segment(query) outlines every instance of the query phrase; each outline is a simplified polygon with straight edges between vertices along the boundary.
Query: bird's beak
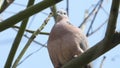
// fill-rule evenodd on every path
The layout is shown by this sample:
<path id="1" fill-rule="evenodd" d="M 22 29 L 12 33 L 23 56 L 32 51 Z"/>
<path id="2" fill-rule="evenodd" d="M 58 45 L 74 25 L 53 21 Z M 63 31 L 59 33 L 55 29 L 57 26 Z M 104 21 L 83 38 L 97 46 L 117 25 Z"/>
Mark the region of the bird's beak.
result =
<path id="1" fill-rule="evenodd" d="M 55 14 L 58 16 L 61 16 L 61 14 L 59 13 Z"/>

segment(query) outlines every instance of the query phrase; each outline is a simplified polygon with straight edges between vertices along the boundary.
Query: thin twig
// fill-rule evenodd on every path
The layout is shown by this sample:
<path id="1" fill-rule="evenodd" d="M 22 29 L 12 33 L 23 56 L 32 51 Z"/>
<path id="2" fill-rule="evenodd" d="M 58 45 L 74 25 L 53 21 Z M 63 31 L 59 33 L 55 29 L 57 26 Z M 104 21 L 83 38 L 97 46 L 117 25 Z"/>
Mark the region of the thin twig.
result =
<path id="1" fill-rule="evenodd" d="M 106 19 L 104 23 L 103 23 L 97 28 L 88 35 L 88 37 L 92 35 L 96 32 L 104 25 L 106 25 L 104 24 L 108 22 L 108 18 L 107 21 Z"/>
<path id="2" fill-rule="evenodd" d="M 20 6 L 25 7 L 26 5 L 14 2 L 13 4 L 16 5 Z"/>
<path id="3" fill-rule="evenodd" d="M 100 67 L 101 68 L 102 68 L 104 62 L 106 58 L 106 56 L 104 56 L 101 62 Z"/>
<path id="4" fill-rule="evenodd" d="M 103 10 L 106 15 L 109 15 L 109 13 L 105 10 L 103 6 L 101 6 L 102 11 Z"/>
<path id="5" fill-rule="evenodd" d="M 86 36 L 88 36 L 91 28 L 92 28 L 92 26 L 98 13 L 100 9 L 103 2 L 103 0 L 100 0 L 100 3 L 97 10 L 95 12 L 95 16 L 94 14 L 93 20 L 92 20 L 87 32 Z"/>
<path id="6" fill-rule="evenodd" d="M 18 66 L 21 64 L 31 56 L 41 50 L 43 47 L 40 47 L 40 48 L 36 50 L 28 55 L 19 63 L 18 63 L 17 67 Z"/>
<path id="7" fill-rule="evenodd" d="M 33 42 L 43 47 L 48 47 L 43 44 L 35 40 L 33 40 Z M 30 37 L 28 37 L 25 33 L 23 36 L 28 39 L 30 39 Z M 13 28 L 16 32 L 17 30 Z"/>
<path id="8" fill-rule="evenodd" d="M 34 33 L 35 31 L 27 29 L 25 31 L 30 33 Z M 40 32 L 39 34 L 45 35 L 49 35 L 49 33 L 45 32 Z M 12 28 L 16 28 L 19 29 L 21 27 L 17 26 L 13 26 Z"/>
<path id="9" fill-rule="evenodd" d="M 66 0 L 66 4 L 67 6 L 66 8 L 67 12 L 68 17 L 69 15 L 69 0 Z"/>
<path id="10" fill-rule="evenodd" d="M 27 29 L 29 29 L 35 19 L 36 15 L 36 14 L 32 16 L 31 19 L 30 21 L 29 19 L 29 23 Z M 26 33 L 27 35 L 27 32 Z"/>
<path id="11" fill-rule="evenodd" d="M 98 1 L 98 2 L 94 8 L 89 14 L 83 21 L 80 26 L 77 27 L 81 28 L 81 27 L 87 20 L 94 12 L 101 1 Z"/>
<path id="12" fill-rule="evenodd" d="M 41 46 L 46 48 L 47 46 L 35 40 L 33 40 L 33 42 L 39 45 L 41 45 Z M 28 38 L 29 39 L 31 38 L 29 37 L 25 34 L 24 37 Z"/>

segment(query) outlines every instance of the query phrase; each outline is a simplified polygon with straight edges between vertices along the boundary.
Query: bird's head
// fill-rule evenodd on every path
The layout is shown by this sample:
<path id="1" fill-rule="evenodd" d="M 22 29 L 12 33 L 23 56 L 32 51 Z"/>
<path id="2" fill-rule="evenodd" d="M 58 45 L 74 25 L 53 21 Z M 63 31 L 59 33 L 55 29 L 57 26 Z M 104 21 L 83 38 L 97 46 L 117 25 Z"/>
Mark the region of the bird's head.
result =
<path id="1" fill-rule="evenodd" d="M 68 19 L 67 12 L 65 10 L 61 9 L 56 12 L 57 17 L 57 21 L 60 21 L 62 19 Z"/>

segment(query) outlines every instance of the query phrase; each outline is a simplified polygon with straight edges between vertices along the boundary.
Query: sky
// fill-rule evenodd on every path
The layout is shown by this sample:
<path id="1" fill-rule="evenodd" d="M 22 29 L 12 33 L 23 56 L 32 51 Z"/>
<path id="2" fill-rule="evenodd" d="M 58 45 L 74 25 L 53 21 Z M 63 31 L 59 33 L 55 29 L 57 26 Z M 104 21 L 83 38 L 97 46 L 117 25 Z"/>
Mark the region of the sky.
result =
<path id="1" fill-rule="evenodd" d="M 49 57 L 48 53 L 47 48 L 41 46 L 33 42 L 30 46 L 29 48 L 22 59 L 22 60 L 27 56 L 38 49 L 40 49 L 39 51 L 35 53 L 27 59 L 21 64 L 16 68 L 20 68 L 53 68 L 53 66 Z M 80 25 L 84 18 L 85 11 L 87 10 L 91 11 L 94 7 L 94 5 L 100 0 L 70 0 L 69 7 L 69 17 L 71 24 L 78 27 Z M 15 38 L 17 33 L 14 29 L 10 28 L 4 31 L 0 32 L 0 55 L 1 53 L 0 60 L 3 62 L 0 62 L 0 68 L 4 68 L 4 65 L 8 56 L 9 52 Z M 103 68 L 120 68 L 120 64 L 119 66 L 120 60 L 120 45 L 117 46 L 95 60 L 93 62 L 94 68 L 99 68 L 101 61 L 103 58 L 103 56 L 106 56 L 106 58 L 103 64 Z M 15 0 L 13 4 L 8 7 L 8 8 L 4 13 L 0 14 L 0 18 L 3 20 L 4 20 L 17 13 L 22 10 L 24 10 L 26 5 L 27 5 L 28 1 L 29 0 Z M 44 10 L 43 11 L 36 14 L 31 17 L 27 26 L 27 29 L 34 30 L 35 30 L 40 27 L 40 26 L 47 17 L 49 15 L 43 14 L 45 13 L 49 14 L 50 13 L 50 9 L 48 8 Z M 104 7 L 105 11 L 102 9 L 101 8 L 95 20 L 95 22 L 93 25 L 93 30 L 98 27 L 107 19 L 108 19 L 111 3 L 112 0 L 104 0 L 103 5 L 103 9 Z M 88 37 L 88 39 L 90 47 L 94 46 L 95 44 L 104 38 L 105 33 L 107 24 L 105 24 L 101 29 L 94 34 Z M 40 42 L 40 43 L 47 44 L 48 36 L 44 35 L 39 35 L 34 39 L 36 40 Z M 44 27 L 46 28 L 41 31 L 47 32 L 51 32 L 50 31 L 54 24 L 54 20 L 55 19 L 51 18 L 47 25 Z M 16 60 L 16 58 L 19 54 L 21 50 L 24 46 L 28 40 L 27 38 L 23 37 L 19 47 L 16 55 L 15 58 Z M 60 9 L 66 9 L 66 0 L 63 1 L 57 4 L 57 8 Z M 86 27 L 84 32 L 86 35 L 89 25 L 90 25 L 91 17 L 86 25 Z M 116 30 L 119 31 L 120 31 L 120 23 L 118 23 L 117 26 Z M 30 37 L 32 35 L 29 33 L 25 33 L 26 35 Z M 35 4 L 36 3 L 40 2 L 42 0 L 36 0 Z M 120 22 L 120 17 L 119 17 L 117 22 Z M 20 25 L 20 23 L 19 23 L 15 25 Z"/>

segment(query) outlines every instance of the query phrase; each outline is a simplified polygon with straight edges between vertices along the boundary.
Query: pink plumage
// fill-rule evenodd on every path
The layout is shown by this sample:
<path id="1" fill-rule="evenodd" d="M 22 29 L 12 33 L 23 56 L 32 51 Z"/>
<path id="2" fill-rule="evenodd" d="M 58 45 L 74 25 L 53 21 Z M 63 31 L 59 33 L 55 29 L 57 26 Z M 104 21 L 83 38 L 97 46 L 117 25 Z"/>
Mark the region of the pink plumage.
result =
<path id="1" fill-rule="evenodd" d="M 58 10 L 60 11 L 57 11 L 57 18 L 56 23 L 53 27 L 50 33 L 48 41 L 48 45 L 47 46 L 50 58 L 54 66 L 54 68 L 61 68 L 62 66 L 63 65 L 76 57 L 81 55 L 84 51 L 88 49 L 88 44 L 86 36 L 84 35 L 80 29 L 70 24 L 69 19 L 67 15 L 66 11 L 62 10 Z M 88 67 L 83 67 L 86 68 L 90 68 Z"/>

